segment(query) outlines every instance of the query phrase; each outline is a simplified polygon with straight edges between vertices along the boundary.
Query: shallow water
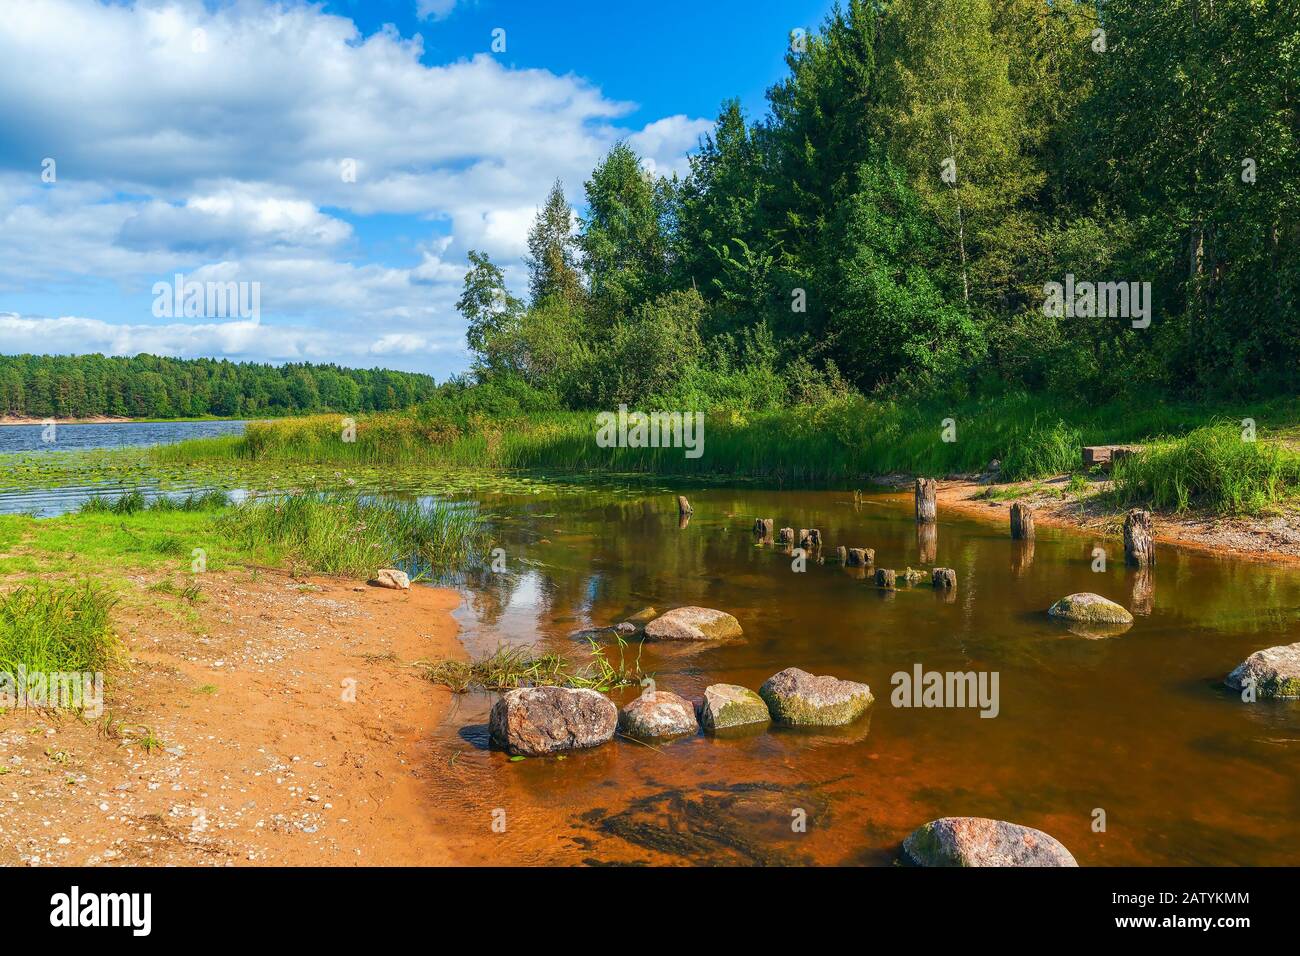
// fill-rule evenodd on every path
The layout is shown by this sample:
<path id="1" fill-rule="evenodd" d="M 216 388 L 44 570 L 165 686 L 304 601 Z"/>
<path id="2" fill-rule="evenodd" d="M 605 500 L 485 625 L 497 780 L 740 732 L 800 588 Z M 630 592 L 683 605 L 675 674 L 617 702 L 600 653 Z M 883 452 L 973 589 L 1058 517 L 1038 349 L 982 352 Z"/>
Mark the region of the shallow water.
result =
<path id="1" fill-rule="evenodd" d="M 691 697 L 715 681 L 757 686 L 785 666 L 868 682 L 877 698 L 869 717 L 847 728 L 826 731 L 774 729 L 727 739 L 700 736 L 651 747 L 622 740 L 566 758 L 516 761 L 487 748 L 486 720 L 495 694 L 464 694 L 432 739 L 429 757 L 436 815 L 465 861 L 487 863 L 809 863 L 889 865 L 908 831 L 945 814 L 990 816 L 1038 827 L 1060 838 L 1082 864 L 1296 864 L 1300 852 L 1300 702 L 1243 703 L 1220 685 L 1224 675 L 1255 649 L 1299 640 L 1300 574 L 1290 569 L 1220 560 L 1164 549 L 1149 584 L 1123 566 L 1120 542 L 1043 529 L 1031 551 L 1009 539 L 1003 526 L 964 520 L 940 521 L 933 559 L 923 560 L 909 506 L 900 496 L 873 496 L 856 505 L 848 492 L 692 491 L 695 516 L 680 529 L 672 497 L 602 494 L 488 497 L 509 571 L 465 585 L 461 640 L 477 655 L 504 641 L 581 652 L 567 634 L 582 627 L 611 623 L 644 606 L 704 605 L 735 613 L 747 633 L 743 643 L 710 647 L 645 644 L 640 661 L 663 688 Z M 878 567 L 950 566 L 959 584 L 950 601 L 926 587 L 883 594 L 852 570 L 828 564 L 793 573 L 790 557 L 772 546 L 755 547 L 749 528 L 760 515 L 784 526 L 820 528 L 829 553 L 838 545 L 875 547 Z M 891 675 L 919 664 L 927 671 L 987 671 L 999 674 L 1000 713 L 988 720 L 973 709 L 904 709 L 891 706 Z M 1121 636 L 1099 638 L 1072 633 L 1043 614 L 1057 597 L 1094 590 L 1139 612 L 1134 626 Z M 1107 571 L 1093 572 L 1093 548 L 1109 551 Z"/>

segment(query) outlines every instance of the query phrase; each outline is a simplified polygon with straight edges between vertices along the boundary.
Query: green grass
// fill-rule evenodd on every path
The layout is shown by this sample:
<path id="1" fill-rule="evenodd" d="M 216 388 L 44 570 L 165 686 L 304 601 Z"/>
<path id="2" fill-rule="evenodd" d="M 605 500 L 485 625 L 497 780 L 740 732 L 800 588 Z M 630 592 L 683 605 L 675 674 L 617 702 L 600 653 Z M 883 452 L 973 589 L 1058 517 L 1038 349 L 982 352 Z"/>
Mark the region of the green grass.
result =
<path id="1" fill-rule="evenodd" d="M 128 490 L 115 497 L 108 497 L 98 494 L 92 496 L 83 503 L 80 509 L 83 513 L 129 515 L 144 511 L 167 512 L 188 512 L 217 510 L 229 507 L 231 500 L 225 492 L 214 490 L 196 494 L 191 492 L 181 499 L 163 495 L 149 500 L 140 490 Z"/>
<path id="2" fill-rule="evenodd" d="M 359 418 L 354 441 L 344 441 L 341 417 L 320 416 L 250 424 L 246 436 L 196 440 L 153 450 L 157 464 L 236 461 L 308 465 L 478 468 L 539 471 L 560 474 L 604 473 L 757 480 L 780 486 L 852 487 L 873 476 L 894 473 L 934 475 L 979 472 L 994 458 L 1001 462 L 1003 480 L 1014 481 L 1058 475 L 1079 468 L 1081 445 L 1146 442 L 1163 436 L 1182 436 L 1223 416 L 1256 418 L 1262 428 L 1282 429 L 1300 421 L 1300 402 L 1290 400 L 1230 408 L 1129 400 L 1106 404 L 1068 403 L 1039 396 L 1019 394 L 949 405 L 853 399 L 817 407 L 755 413 L 715 412 L 706 416 L 703 456 L 689 460 L 679 448 L 599 448 L 595 412 L 548 413 L 501 421 L 477 417 L 464 422 L 428 420 L 417 410 Z M 955 424 L 955 441 L 943 441 L 945 419 Z"/>
<path id="3" fill-rule="evenodd" d="M 111 593 L 94 582 L 27 584 L 0 596 L 0 672 L 17 673 L 20 666 L 30 673 L 104 673 L 114 662 L 117 644 L 109 617 L 115 600 Z"/>
<path id="4" fill-rule="evenodd" d="M 1123 459 L 1114 468 L 1115 495 L 1122 503 L 1141 503 L 1176 512 L 1194 508 L 1226 514 L 1248 514 L 1264 512 L 1294 500 L 1300 492 L 1300 455 L 1285 445 L 1243 440 L 1241 427 L 1227 423 L 1199 428 L 1182 437 L 1153 442 L 1140 454 Z"/>
<path id="5" fill-rule="evenodd" d="M 501 691 L 526 686 L 557 686 L 594 689 L 605 692 L 614 687 L 639 684 L 643 676 L 640 667 L 640 644 L 634 662 L 627 661 L 627 644 L 621 637 L 617 642 L 618 662 L 609 661 L 606 650 L 594 641 L 589 642 L 591 660 L 579 663 L 566 655 L 553 652 L 538 653 L 530 646 L 499 647 L 493 652 L 470 662 L 447 660 L 424 664 L 427 678 L 460 694 L 472 689 Z"/>
<path id="6" fill-rule="evenodd" d="M 482 554 L 486 539 L 481 520 L 475 509 L 437 501 L 428 507 L 414 503 L 369 499 L 354 495 L 327 494 L 302 494 L 254 501 L 223 513 L 218 529 L 241 550 L 269 549 L 290 561 L 316 572 L 367 575 L 396 562 L 405 561 L 439 571 L 453 569 Z"/>

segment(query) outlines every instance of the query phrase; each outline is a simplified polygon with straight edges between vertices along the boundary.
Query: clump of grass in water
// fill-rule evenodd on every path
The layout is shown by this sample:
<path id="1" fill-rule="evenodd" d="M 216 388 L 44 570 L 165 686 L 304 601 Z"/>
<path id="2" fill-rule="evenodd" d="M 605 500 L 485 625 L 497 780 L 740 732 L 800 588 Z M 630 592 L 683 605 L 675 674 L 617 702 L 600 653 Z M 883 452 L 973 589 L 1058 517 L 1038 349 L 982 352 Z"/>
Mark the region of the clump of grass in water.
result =
<path id="1" fill-rule="evenodd" d="M 146 511 L 161 512 L 192 512 L 224 509 L 230 506 L 232 500 L 225 492 L 214 490 L 195 494 L 191 493 L 182 498 L 174 498 L 164 495 L 151 500 L 138 490 L 130 490 L 114 498 L 96 494 L 87 499 L 79 509 L 82 513 L 130 515 Z"/>
<path id="2" fill-rule="evenodd" d="M 1300 455 L 1276 444 L 1243 440 L 1241 428 L 1233 423 L 1202 427 L 1183 437 L 1153 443 L 1141 453 L 1121 459 L 1114 467 L 1115 497 L 1127 504 L 1147 504 L 1179 512 L 1194 507 L 1222 513 L 1249 514 L 1262 512 L 1295 495 L 1300 488 Z"/>
<path id="3" fill-rule="evenodd" d="M 107 671 L 117 656 L 117 640 L 110 621 L 110 612 L 116 602 L 113 596 L 99 586 L 87 582 L 76 584 L 46 584 L 24 585 L 0 597 L 0 671 L 15 674 L 20 666 L 28 672 L 94 673 Z"/>
<path id="4" fill-rule="evenodd" d="M 270 547 L 316 572 L 339 574 L 367 575 L 399 559 L 415 557 L 439 571 L 460 566 L 481 552 L 486 538 L 478 512 L 439 501 L 426 507 L 413 503 L 370 499 L 355 495 L 327 494 L 301 494 L 250 502 L 221 517 L 221 529 L 245 548 Z"/>
<path id="5" fill-rule="evenodd" d="M 447 660 L 426 664 L 426 675 L 433 683 L 444 685 L 455 693 L 463 693 L 471 689 L 502 691 L 526 686 L 556 686 L 593 689 L 603 692 L 615 687 L 639 684 L 643 676 L 640 667 L 640 643 L 635 661 L 629 663 L 626 659 L 627 642 L 620 638 L 618 642 L 618 665 L 610 662 L 603 647 L 593 641 L 589 642 L 592 660 L 578 665 L 565 655 L 553 652 L 537 653 L 532 646 L 512 647 L 500 646 L 492 653 L 471 662 Z"/>

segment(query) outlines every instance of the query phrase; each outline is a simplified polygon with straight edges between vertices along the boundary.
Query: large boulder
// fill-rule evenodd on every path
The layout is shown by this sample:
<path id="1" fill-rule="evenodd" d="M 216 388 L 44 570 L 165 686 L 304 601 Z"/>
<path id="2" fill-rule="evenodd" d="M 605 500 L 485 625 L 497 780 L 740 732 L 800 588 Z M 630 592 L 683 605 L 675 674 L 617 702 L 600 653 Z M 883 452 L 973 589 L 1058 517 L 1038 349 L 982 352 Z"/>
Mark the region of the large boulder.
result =
<path id="1" fill-rule="evenodd" d="M 1121 625 L 1133 624 L 1133 615 L 1126 609 L 1120 605 L 1094 593 L 1082 592 L 1064 597 L 1051 606 L 1047 612 L 1050 616 L 1072 621 L 1090 624 Z"/>
<path id="2" fill-rule="evenodd" d="M 973 817 L 947 817 L 927 823 L 910 834 L 903 843 L 904 854 L 914 865 L 928 867 L 1075 867 L 1077 863 L 1071 854 L 1059 841 L 1042 831 L 1003 821 Z"/>
<path id="3" fill-rule="evenodd" d="M 619 714 L 619 727 L 627 735 L 640 738 L 670 737 L 696 733 L 699 728 L 693 703 L 671 692 L 656 689 L 645 693 L 624 705 Z"/>
<path id="4" fill-rule="evenodd" d="M 723 640 L 740 637 L 743 631 L 735 616 L 720 611 L 699 607 L 682 607 L 669 611 L 647 623 L 644 630 L 645 637 L 650 640 L 681 641 L 698 641 Z"/>
<path id="5" fill-rule="evenodd" d="M 1226 681 L 1228 687 L 1240 691 L 1252 681 L 1257 699 L 1278 698 L 1300 698 L 1300 643 L 1266 648 L 1255 652 L 1229 674 Z"/>
<path id="6" fill-rule="evenodd" d="M 787 668 L 768 679 L 759 690 L 759 694 L 767 704 L 773 720 L 783 724 L 802 725 L 835 726 L 848 724 L 864 714 L 874 700 L 867 684 L 837 679 L 831 676 L 816 676 L 797 668 Z"/>
<path id="7" fill-rule="evenodd" d="M 594 690 L 553 687 L 516 688 L 504 693 L 491 710 L 489 726 L 492 743 L 514 755 L 537 756 L 596 746 L 611 740 L 618 724 L 618 710 L 611 700 Z"/>
<path id="8" fill-rule="evenodd" d="M 756 692 L 742 686 L 730 684 L 714 684 L 706 687 L 699 720 L 706 731 L 714 732 L 738 726 L 770 722 L 771 717 L 767 704 Z"/>

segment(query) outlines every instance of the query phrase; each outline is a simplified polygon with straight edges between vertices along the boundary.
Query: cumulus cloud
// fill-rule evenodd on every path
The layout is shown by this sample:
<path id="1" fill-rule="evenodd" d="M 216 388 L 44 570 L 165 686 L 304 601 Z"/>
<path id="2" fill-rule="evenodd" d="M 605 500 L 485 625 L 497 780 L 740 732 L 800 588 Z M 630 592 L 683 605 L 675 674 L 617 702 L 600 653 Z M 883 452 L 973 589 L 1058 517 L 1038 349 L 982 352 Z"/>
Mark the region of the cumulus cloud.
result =
<path id="1" fill-rule="evenodd" d="M 636 130 L 620 126 L 634 105 L 609 99 L 583 78 L 537 69 L 511 69 L 489 54 L 426 66 L 420 36 L 403 37 L 391 25 L 364 37 L 352 21 L 307 4 L 246 1 L 210 6 L 199 0 L 105 3 L 94 0 L 29 0 L 6 8 L 0 27 L 0 309 L 6 293 L 39 291 L 56 313 L 60 287 L 92 280 L 117 286 L 146 320 L 149 286 L 179 270 L 196 277 L 206 271 L 263 283 L 263 314 L 293 317 L 302 334 L 257 332 L 250 337 L 273 352 L 310 347 L 312 327 L 339 329 L 364 323 L 384 327 L 373 342 L 354 343 L 365 354 L 416 354 L 425 346 L 444 354 L 464 331 L 454 306 L 470 247 L 490 253 L 520 289 L 527 228 L 554 178 L 565 180 L 574 201 L 591 168 L 616 140 L 627 138 L 657 172 L 681 172 L 707 121 L 672 115 Z M 401 219 L 406 247 L 371 248 L 360 225 L 376 215 Z M 454 0 L 418 0 L 419 14 L 436 20 L 452 13 Z M 158 346 L 194 348 L 199 340 L 173 333 Z M 243 344 L 209 329 L 202 340 L 215 346 Z M 56 161 L 57 181 L 41 181 L 42 159 Z M 142 337 L 144 326 L 126 326 L 131 342 Z"/>

